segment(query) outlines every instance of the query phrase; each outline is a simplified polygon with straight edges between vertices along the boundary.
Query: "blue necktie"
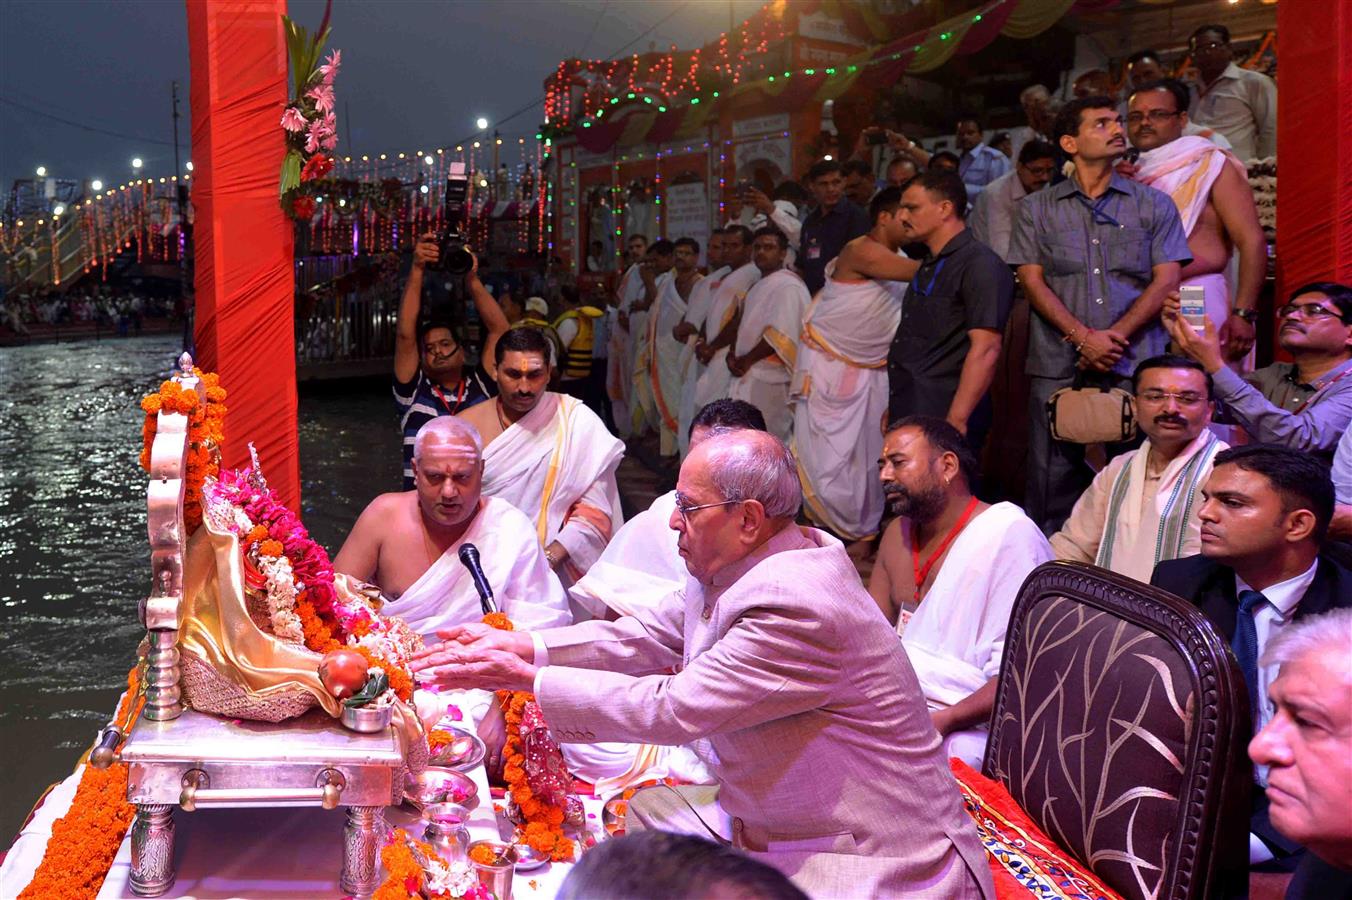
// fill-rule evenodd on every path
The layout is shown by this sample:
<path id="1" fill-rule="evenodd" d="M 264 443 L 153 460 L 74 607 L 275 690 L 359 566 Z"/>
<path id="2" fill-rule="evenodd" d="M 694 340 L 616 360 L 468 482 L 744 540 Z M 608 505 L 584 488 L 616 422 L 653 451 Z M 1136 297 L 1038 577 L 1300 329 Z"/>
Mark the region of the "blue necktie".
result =
<path id="1" fill-rule="evenodd" d="M 1258 647 L 1257 634 L 1253 611 L 1267 600 L 1262 593 L 1246 589 L 1238 594 L 1239 603 L 1236 623 L 1231 645 L 1242 671 L 1248 689 L 1254 733 L 1260 728 L 1259 688 L 1258 679 Z"/>

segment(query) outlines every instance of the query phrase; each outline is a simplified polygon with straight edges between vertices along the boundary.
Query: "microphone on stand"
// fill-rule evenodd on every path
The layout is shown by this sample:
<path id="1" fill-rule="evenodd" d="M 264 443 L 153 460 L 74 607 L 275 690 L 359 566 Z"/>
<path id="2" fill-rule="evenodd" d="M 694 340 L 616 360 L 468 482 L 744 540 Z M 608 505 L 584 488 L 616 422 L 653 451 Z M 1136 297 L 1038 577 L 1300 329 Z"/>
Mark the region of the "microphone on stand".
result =
<path id="1" fill-rule="evenodd" d="M 480 564 L 480 555 L 476 545 L 469 543 L 464 543 L 458 551 L 459 560 L 469 572 L 480 598 L 482 610 L 485 615 L 497 611 L 493 591 L 484 574 Z"/>

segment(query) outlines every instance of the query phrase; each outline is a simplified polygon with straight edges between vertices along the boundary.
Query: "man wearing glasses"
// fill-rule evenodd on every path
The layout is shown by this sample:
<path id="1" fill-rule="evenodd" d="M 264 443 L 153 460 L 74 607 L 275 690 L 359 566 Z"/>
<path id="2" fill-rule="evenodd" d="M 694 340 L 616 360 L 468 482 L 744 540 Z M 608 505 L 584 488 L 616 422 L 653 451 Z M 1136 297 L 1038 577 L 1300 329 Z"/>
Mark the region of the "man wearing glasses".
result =
<path id="1" fill-rule="evenodd" d="M 1199 27 L 1190 38 L 1189 48 L 1199 74 L 1198 91 L 1189 111 L 1191 119 L 1198 124 L 1215 129 L 1231 142 L 1236 156 L 1243 161 L 1276 156 L 1277 89 L 1273 80 L 1262 73 L 1241 68 L 1235 64 L 1228 30 L 1224 25 L 1212 24 Z"/>
<path id="2" fill-rule="evenodd" d="M 1031 305 L 1026 371 L 1030 378 L 1030 429 L 1026 510 L 1047 534 L 1058 529 L 1091 479 L 1083 445 L 1052 439 L 1046 408 L 1053 393 L 1080 380 L 1103 388 L 1126 387 L 1138 362 L 1164 352 L 1168 340 L 1158 318 L 1165 295 L 1177 287 L 1181 265 L 1192 260 L 1177 209 L 1167 195 L 1117 174 L 1113 164 L 1128 150 L 1121 120 L 1111 97 L 1097 96 L 1068 102 L 1056 117 L 1057 142 L 1075 166 L 1072 176 L 1022 200 L 1007 259 L 1015 266 Z M 1110 457 L 1131 448 L 1117 443 L 1108 448 Z"/>
<path id="3" fill-rule="evenodd" d="M 1091 563 L 1147 583 L 1157 562 L 1200 553 L 1199 493 L 1211 471 L 1214 454 L 1228 447 L 1208 430 L 1214 406 L 1212 378 L 1197 361 L 1167 354 L 1141 361 L 1133 375 L 1135 418 L 1146 439 L 1140 448 L 1111 459 L 1080 498 L 1061 530 L 1049 539 L 1058 559 Z"/>
<path id="4" fill-rule="evenodd" d="M 1179 210 L 1193 260 L 1181 270 L 1181 284 L 1203 289 L 1207 314 L 1217 329 L 1227 363 L 1240 374 L 1251 370 L 1258 296 L 1267 270 L 1267 246 L 1243 164 L 1235 157 L 1204 138 L 1186 135 L 1188 93 L 1186 86 L 1177 80 L 1166 79 L 1141 85 L 1130 97 L 1127 124 L 1131 143 L 1142 152 L 1130 176 L 1171 196 Z M 1233 251 L 1239 253 L 1238 274 L 1232 301 L 1226 275 Z"/>
<path id="5" fill-rule="evenodd" d="M 784 443 L 768 433 L 743 430 L 711 436 L 693 448 L 681 468 L 670 524 L 689 575 L 685 588 L 613 622 L 592 621 L 534 632 L 493 630 L 478 624 L 449 629 L 413 663 L 443 686 L 532 691 L 553 734 L 562 742 L 619 741 L 695 745 L 716 779 L 713 785 L 660 786 L 638 792 L 629 804 L 625 826 L 692 834 L 730 844 L 785 871 L 813 897 L 931 896 L 965 900 L 994 896 L 990 872 L 971 818 L 964 812 L 918 683 L 901 643 L 872 600 L 839 540 L 794 523 L 802 498 L 795 460 Z"/>
<path id="6" fill-rule="evenodd" d="M 1215 380 L 1216 395 L 1229 420 L 1243 427 L 1253 440 L 1331 456 L 1344 432 L 1352 422 L 1352 287 L 1332 282 L 1316 282 L 1298 288 L 1280 310 L 1278 339 L 1281 348 L 1291 356 L 1292 363 L 1275 363 L 1242 377 L 1226 368 L 1219 335 L 1208 319 L 1201 334 L 1180 317 L 1178 293 L 1169 295 L 1162 317 L 1171 337 L 1185 354 L 1198 361 Z"/>
<path id="7" fill-rule="evenodd" d="M 994 250 L 1002 259 L 1008 260 L 1012 228 L 1018 205 L 1024 198 L 1045 188 L 1055 175 L 1057 153 L 1054 145 L 1034 138 L 1022 146 L 1015 169 L 992 181 L 974 200 L 968 222 L 974 238 Z"/>

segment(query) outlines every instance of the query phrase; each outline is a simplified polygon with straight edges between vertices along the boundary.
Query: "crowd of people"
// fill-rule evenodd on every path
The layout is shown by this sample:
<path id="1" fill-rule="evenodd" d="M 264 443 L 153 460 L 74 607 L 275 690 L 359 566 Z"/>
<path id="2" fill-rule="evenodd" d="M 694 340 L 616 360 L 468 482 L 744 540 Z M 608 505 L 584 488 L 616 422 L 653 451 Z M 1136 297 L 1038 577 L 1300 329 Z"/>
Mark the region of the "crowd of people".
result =
<path id="1" fill-rule="evenodd" d="M 482 329 L 477 366 L 455 316 L 423 307 L 423 277 L 439 256 L 434 240 L 418 242 L 399 314 L 394 383 L 404 441 L 405 489 L 373 500 L 334 559 L 335 570 L 376 584 L 429 644 L 416 666 L 445 687 L 532 690 L 573 771 L 605 793 L 661 778 L 680 782 L 636 794 L 627 827 L 696 834 L 763 858 L 817 896 L 993 896 L 989 870 L 946 763 L 953 756 L 980 768 L 1000 674 L 1006 629 L 1021 583 L 1041 563 L 1070 559 L 1161 587 L 1196 605 L 1231 646 L 1248 690 L 1253 722 L 1250 859 L 1256 871 L 1296 872 L 1291 896 L 1316 896 L 1352 878 L 1352 704 L 1352 572 L 1347 569 L 1352 513 L 1352 287 L 1324 281 L 1298 287 L 1280 306 L 1278 340 L 1292 361 L 1253 369 L 1254 323 L 1267 252 L 1233 147 L 1262 146 L 1270 127 L 1263 83 L 1229 63 L 1225 28 L 1205 25 L 1191 39 L 1206 84 L 1199 94 L 1163 75 L 1153 52 L 1134 55 L 1125 105 L 1092 83 L 1058 110 L 1037 87 L 1023 92 L 1028 128 L 1008 134 L 1011 157 L 982 141 L 981 122 L 965 115 L 955 123 L 959 154 L 929 153 L 898 132 L 870 128 L 848 162 L 819 160 L 805 176 L 814 205 L 802 215 L 797 187 L 738 188 L 727 222 L 706 243 L 629 236 L 619 281 L 561 279 L 551 296 L 494 297 L 474 271 L 463 282 Z M 1013 304 L 1022 296 L 1030 305 L 1028 479 L 1022 502 L 983 500 L 979 453 L 995 432 L 991 389 Z M 680 465 L 674 489 L 625 522 L 615 476 L 622 458 L 646 440 Z M 456 555 L 465 542 L 488 548 L 483 567 L 516 631 L 480 626 L 475 585 Z M 501 717 L 488 709 L 481 725 L 491 768 L 501 764 Z M 866 585 L 851 554 L 877 552 Z"/>
<path id="2" fill-rule="evenodd" d="M 115 287 L 107 284 L 62 291 L 48 287 L 7 293 L 0 304 L 0 327 L 20 336 L 28 335 L 34 331 L 34 326 L 94 326 L 107 329 L 122 336 L 140 333 L 146 318 L 167 319 L 177 314 L 174 300 L 145 289 Z"/>

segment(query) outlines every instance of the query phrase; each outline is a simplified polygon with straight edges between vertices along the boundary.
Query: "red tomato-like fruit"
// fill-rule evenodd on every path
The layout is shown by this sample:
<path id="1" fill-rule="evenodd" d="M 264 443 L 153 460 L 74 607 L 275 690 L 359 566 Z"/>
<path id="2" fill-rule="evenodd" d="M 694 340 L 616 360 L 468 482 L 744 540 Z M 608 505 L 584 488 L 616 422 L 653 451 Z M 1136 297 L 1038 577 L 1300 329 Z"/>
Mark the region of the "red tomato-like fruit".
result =
<path id="1" fill-rule="evenodd" d="M 356 693 L 365 683 L 367 679 L 368 661 L 356 651 L 345 649 L 332 650 L 324 656 L 318 669 L 318 674 L 325 689 L 336 698 L 345 699 Z"/>

